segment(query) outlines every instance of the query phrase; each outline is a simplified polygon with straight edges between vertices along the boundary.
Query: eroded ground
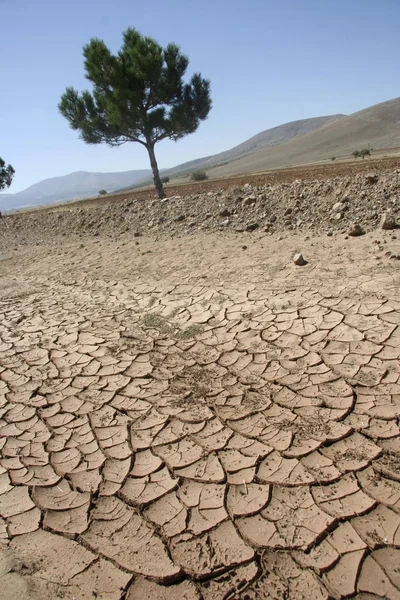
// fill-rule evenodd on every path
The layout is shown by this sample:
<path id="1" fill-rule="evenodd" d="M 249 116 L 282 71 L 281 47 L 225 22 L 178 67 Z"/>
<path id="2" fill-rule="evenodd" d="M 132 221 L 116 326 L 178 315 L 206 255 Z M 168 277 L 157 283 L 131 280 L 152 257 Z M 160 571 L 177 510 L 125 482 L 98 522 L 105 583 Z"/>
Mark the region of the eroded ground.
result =
<path id="1" fill-rule="evenodd" d="M 400 451 L 399 434 L 400 392 L 400 295 L 399 261 L 386 259 L 373 243 L 377 235 L 388 250 L 400 253 L 398 236 L 381 232 L 345 241 L 343 236 L 307 240 L 296 234 L 279 241 L 262 235 L 201 235 L 173 240 L 141 238 L 139 247 L 128 233 L 117 241 L 98 239 L 79 244 L 56 240 L 50 245 L 11 249 L 0 256 L 0 362 L 1 444 L 0 507 L 2 548 L 0 598 L 133 600 L 256 599 L 400 598 Z M 300 249 L 309 263 L 296 268 L 291 255 Z"/>

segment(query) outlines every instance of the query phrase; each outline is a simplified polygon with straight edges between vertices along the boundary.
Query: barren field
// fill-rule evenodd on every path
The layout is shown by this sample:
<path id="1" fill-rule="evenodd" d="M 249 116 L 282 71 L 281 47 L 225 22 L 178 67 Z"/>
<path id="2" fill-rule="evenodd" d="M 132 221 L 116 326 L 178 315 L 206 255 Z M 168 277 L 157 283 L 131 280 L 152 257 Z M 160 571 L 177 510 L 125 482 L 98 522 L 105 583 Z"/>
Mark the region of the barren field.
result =
<path id="1" fill-rule="evenodd" d="M 3 218 L 0 222 L 1 247 L 0 254 L 0 597 L 6 599 L 67 600 L 327 600 L 351 597 L 400 599 L 400 260 L 399 230 L 383 231 L 372 216 L 365 221 L 365 236 L 347 236 L 347 214 L 387 210 L 388 204 L 399 218 L 399 176 L 384 165 L 375 181 L 336 182 L 335 201 L 351 205 L 330 214 L 333 200 L 316 170 L 275 173 L 274 186 L 309 177 L 315 182 L 302 210 L 316 198 L 325 222 L 313 230 L 286 219 L 281 226 L 233 231 L 219 225 L 209 231 L 148 228 L 135 237 L 137 212 L 122 231 L 109 224 L 99 229 L 82 225 L 70 235 L 67 228 L 83 205 Z M 363 204 L 356 208 L 343 199 L 346 189 L 360 190 Z M 94 222 L 111 199 L 86 208 Z M 329 177 L 348 177 L 347 165 L 332 165 Z M 288 202 L 301 202 L 302 188 L 289 188 Z M 223 193 L 227 186 L 210 182 L 201 191 Z M 292 255 L 301 251 L 308 264 L 296 267 Z M 254 204 L 265 202 L 266 191 L 259 190 Z M 264 186 L 246 177 L 239 185 Z M 240 192 L 240 202 L 246 203 L 246 193 Z M 133 194 L 123 201 L 141 200 Z"/>

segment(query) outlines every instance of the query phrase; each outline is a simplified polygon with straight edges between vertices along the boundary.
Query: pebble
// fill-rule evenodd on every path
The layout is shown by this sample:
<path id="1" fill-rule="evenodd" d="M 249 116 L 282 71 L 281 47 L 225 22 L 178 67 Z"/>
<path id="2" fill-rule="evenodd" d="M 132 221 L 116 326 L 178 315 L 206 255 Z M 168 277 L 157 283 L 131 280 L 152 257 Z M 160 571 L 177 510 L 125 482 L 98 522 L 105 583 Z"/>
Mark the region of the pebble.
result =
<path id="1" fill-rule="evenodd" d="M 246 226 L 246 231 L 251 232 L 257 229 L 258 229 L 259 225 L 258 223 L 251 223 Z"/>
<path id="2" fill-rule="evenodd" d="M 384 213 L 382 216 L 380 224 L 381 229 L 386 230 L 391 230 L 395 229 L 396 225 L 396 220 L 394 216 L 392 214 L 388 213 Z"/>
<path id="3" fill-rule="evenodd" d="M 359 224 L 355 224 L 349 229 L 348 234 L 350 236 L 355 237 L 360 236 L 365 234 L 365 232 L 363 228 Z"/>
<path id="4" fill-rule="evenodd" d="M 307 261 L 306 261 L 301 253 L 297 253 L 293 258 L 294 264 L 298 266 L 303 266 L 307 264 Z"/>

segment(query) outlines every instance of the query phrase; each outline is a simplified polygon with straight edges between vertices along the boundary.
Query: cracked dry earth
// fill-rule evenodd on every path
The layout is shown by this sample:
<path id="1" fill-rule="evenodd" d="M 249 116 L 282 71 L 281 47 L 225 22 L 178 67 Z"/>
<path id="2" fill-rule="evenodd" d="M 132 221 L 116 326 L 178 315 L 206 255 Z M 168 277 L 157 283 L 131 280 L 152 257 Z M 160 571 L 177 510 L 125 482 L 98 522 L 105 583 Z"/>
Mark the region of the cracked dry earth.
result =
<path id="1" fill-rule="evenodd" d="M 290 259 L 301 238 L 293 236 L 279 243 L 264 237 L 237 237 L 226 235 L 166 240 L 143 239 L 141 255 L 128 235 L 119 241 L 88 241 L 85 247 L 54 240 L 51 246 L 15 249 L 0 256 L 0 443 L 0 597 L 9 599 L 196 600 L 254 600 L 356 598 L 400 599 L 400 326 L 399 270 L 396 261 L 378 262 L 372 252 L 372 234 L 345 242 L 336 238 L 301 243 L 309 264 L 299 269 Z"/>

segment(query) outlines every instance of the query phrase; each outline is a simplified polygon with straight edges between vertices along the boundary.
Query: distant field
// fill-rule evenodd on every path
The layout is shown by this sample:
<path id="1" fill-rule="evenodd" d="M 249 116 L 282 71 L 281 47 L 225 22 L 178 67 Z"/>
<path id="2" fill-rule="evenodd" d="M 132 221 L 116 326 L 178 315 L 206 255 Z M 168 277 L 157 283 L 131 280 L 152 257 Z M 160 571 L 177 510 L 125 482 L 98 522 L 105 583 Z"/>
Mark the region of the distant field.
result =
<path id="1" fill-rule="evenodd" d="M 326 160 L 307 165 L 292 166 L 278 169 L 273 169 L 228 177 L 214 178 L 201 182 L 193 182 L 187 177 L 173 180 L 165 186 L 167 196 L 184 195 L 206 192 L 219 189 L 225 189 L 236 185 L 241 186 L 248 182 L 254 185 L 289 183 L 297 179 L 312 180 L 347 176 L 370 171 L 388 171 L 400 168 L 400 148 L 382 150 L 378 152 L 374 152 L 371 158 L 353 160 L 355 159 L 351 156 L 340 157 L 334 161 Z M 68 210 L 77 207 L 103 206 L 111 203 L 117 199 L 142 199 L 140 200 L 155 198 L 156 196 L 153 185 L 108 195 L 107 196 L 83 199 L 56 204 L 36 207 L 17 212 L 55 211 Z"/>

